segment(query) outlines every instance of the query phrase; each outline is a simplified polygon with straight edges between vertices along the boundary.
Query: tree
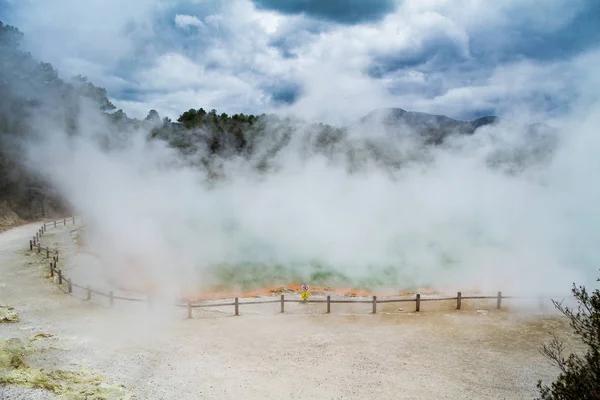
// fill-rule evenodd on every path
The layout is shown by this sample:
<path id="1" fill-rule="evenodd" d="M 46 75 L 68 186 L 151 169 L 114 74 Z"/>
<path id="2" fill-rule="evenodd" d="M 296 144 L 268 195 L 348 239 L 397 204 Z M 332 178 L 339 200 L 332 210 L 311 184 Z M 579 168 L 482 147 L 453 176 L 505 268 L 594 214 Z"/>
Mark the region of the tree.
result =
<path id="1" fill-rule="evenodd" d="M 161 121 L 161 119 L 159 113 L 155 110 L 153 109 L 149 111 L 149 112 L 145 119 L 145 121 L 148 121 L 154 123 L 160 123 Z"/>
<path id="2" fill-rule="evenodd" d="M 107 96 L 107 93 L 105 88 L 95 86 L 84 76 L 79 75 L 72 78 L 72 83 L 77 91 L 78 95 L 89 98 L 94 101 L 99 105 L 101 110 L 106 112 L 111 111 L 117 109 L 110 101 Z"/>
<path id="3" fill-rule="evenodd" d="M 564 356 L 564 344 L 554 333 L 552 340 L 541 349 L 541 353 L 558 366 L 561 372 L 551 386 L 543 385 L 540 379 L 537 386 L 540 394 L 539 399 L 546 400 L 581 399 L 581 400 L 592 399 L 596 400 L 600 399 L 600 290 L 596 289 L 590 294 L 584 286 L 577 287 L 574 283 L 572 292 L 578 303 L 577 311 L 563 306 L 561 302 L 552 301 L 556 308 L 570 320 L 570 326 L 577 335 L 587 347 L 587 352 L 582 356 L 574 354 Z"/>
<path id="4" fill-rule="evenodd" d="M 23 33 L 22 33 L 15 27 L 9 25 L 5 25 L 1 20 L 0 22 L 0 46 L 4 46 L 14 48 L 18 48 L 23 37 Z"/>

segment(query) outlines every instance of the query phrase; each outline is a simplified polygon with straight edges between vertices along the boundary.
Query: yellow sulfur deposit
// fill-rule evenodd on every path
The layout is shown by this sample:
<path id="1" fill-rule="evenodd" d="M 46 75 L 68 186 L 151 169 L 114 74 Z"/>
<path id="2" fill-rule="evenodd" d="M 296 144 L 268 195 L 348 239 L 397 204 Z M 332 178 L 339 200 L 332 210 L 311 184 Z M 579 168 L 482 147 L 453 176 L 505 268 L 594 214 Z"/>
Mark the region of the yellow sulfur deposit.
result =
<path id="1" fill-rule="evenodd" d="M 25 359 L 26 356 L 35 352 L 34 348 L 19 339 L 13 338 L 0 341 L 0 385 L 16 385 L 29 388 L 39 388 L 47 390 L 57 395 L 56 399 L 65 400 L 85 399 L 90 400 L 127 400 L 132 399 L 132 393 L 121 385 L 114 385 L 106 384 L 103 377 L 95 374 L 90 370 L 83 368 L 73 371 L 59 370 L 47 371 L 42 369 L 30 368 Z M 35 339 L 50 336 L 43 335 L 39 336 Z"/>

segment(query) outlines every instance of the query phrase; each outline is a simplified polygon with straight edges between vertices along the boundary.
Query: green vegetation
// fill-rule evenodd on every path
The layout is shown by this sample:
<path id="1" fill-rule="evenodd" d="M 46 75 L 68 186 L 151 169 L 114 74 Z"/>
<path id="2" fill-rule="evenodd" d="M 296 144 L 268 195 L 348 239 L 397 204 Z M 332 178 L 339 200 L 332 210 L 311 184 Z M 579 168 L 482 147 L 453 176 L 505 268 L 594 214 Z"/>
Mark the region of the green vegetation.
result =
<path id="1" fill-rule="evenodd" d="M 578 303 L 578 309 L 574 310 L 564 306 L 560 303 L 554 302 L 555 307 L 570 320 L 570 325 L 574 332 L 588 348 L 584 355 L 574 354 L 564 355 L 564 344 L 555 334 L 549 343 L 543 346 L 542 353 L 559 368 L 560 373 L 556 380 L 549 386 L 539 381 L 538 386 L 541 400 L 564 400 L 568 399 L 589 400 L 600 400 L 600 290 L 596 289 L 590 295 L 584 286 L 578 287 L 574 285 L 572 292 Z"/>

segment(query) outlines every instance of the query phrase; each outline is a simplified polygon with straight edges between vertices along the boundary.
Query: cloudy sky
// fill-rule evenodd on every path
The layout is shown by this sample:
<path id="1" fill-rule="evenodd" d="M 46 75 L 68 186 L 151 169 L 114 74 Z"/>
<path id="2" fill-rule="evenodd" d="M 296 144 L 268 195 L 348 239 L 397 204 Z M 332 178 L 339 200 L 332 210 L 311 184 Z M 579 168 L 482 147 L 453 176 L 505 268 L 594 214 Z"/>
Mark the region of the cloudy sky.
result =
<path id="1" fill-rule="evenodd" d="M 547 115 L 560 115 L 596 93 L 589 84 L 598 81 L 600 58 L 600 0 L 587 0 L 199 0 L 0 0 L 0 19 L 21 29 L 26 35 L 26 46 L 36 57 L 51 62 L 65 78 L 79 73 L 107 89 L 113 102 L 131 116 L 144 117 L 152 107 L 163 116 L 177 117 L 184 110 L 202 107 L 229 113 L 287 113 L 337 124 L 357 118 L 378 107 L 399 107 L 411 110 L 438 113 L 466 120 L 488 114 L 505 115 L 520 110 Z"/>

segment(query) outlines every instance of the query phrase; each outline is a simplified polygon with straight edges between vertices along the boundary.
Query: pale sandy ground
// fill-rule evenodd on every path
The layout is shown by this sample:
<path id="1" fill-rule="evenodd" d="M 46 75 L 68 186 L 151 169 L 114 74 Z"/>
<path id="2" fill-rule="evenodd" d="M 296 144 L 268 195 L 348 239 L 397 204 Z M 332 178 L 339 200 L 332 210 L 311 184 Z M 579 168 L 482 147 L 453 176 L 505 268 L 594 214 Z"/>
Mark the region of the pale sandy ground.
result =
<path id="1" fill-rule="evenodd" d="M 451 310 L 454 302 L 449 302 L 447 310 L 433 311 L 433 303 L 423 303 L 423 312 L 414 314 L 412 305 L 379 306 L 380 314 L 370 315 L 371 305 L 332 306 L 332 315 L 326 315 L 322 304 L 286 304 L 286 314 L 280 315 L 278 304 L 240 307 L 241 317 L 232 316 L 233 306 L 194 311 L 194 320 L 185 320 L 186 310 L 155 307 L 151 313 L 146 304 L 117 304 L 116 309 L 108 310 L 105 302 L 88 302 L 65 294 L 47 279 L 46 260 L 27 251 L 27 240 L 39 226 L 35 224 L 17 228 L 0 234 L 0 302 L 15 307 L 21 315 L 21 323 L 0 325 L 0 338 L 16 337 L 26 339 L 39 332 L 55 334 L 54 338 L 46 339 L 44 345 L 55 349 L 32 356 L 28 361 L 35 367 L 67 369 L 84 366 L 132 389 L 138 399 L 521 399 L 535 397 L 537 379 L 552 380 L 558 372 L 537 352 L 552 330 L 569 339 L 566 322 L 554 315 L 494 310 L 493 305 L 465 303 L 465 310 Z M 81 259 L 75 255 L 69 227 L 49 230 L 44 242 L 67 249 L 66 263 L 73 269 Z M 46 399 L 52 397 L 42 391 L 0 386 L 0 399 Z M 478 312 L 484 305 L 489 312 Z"/>

